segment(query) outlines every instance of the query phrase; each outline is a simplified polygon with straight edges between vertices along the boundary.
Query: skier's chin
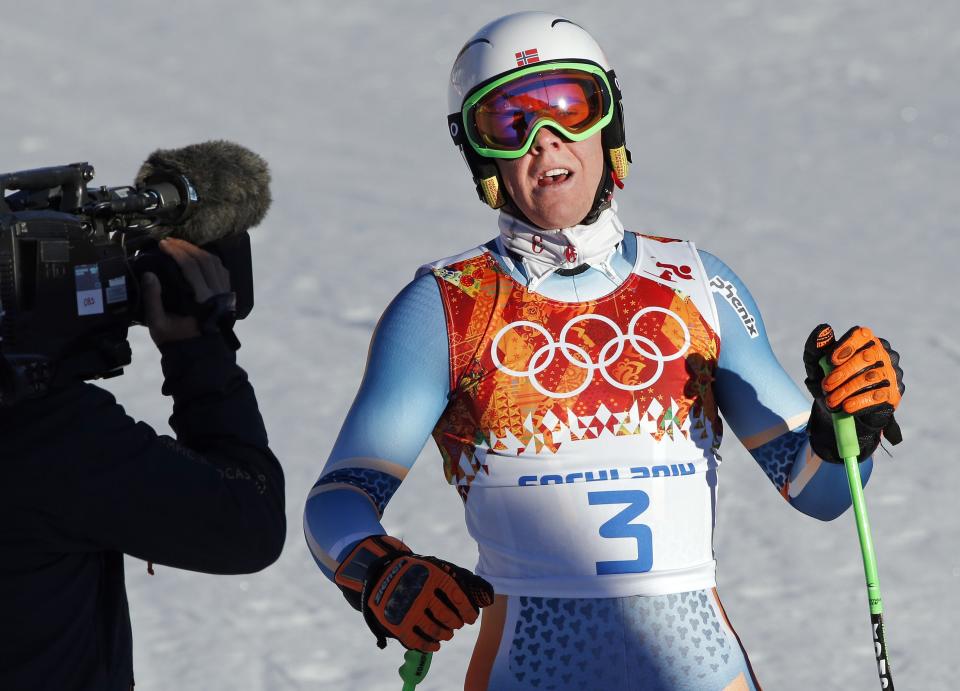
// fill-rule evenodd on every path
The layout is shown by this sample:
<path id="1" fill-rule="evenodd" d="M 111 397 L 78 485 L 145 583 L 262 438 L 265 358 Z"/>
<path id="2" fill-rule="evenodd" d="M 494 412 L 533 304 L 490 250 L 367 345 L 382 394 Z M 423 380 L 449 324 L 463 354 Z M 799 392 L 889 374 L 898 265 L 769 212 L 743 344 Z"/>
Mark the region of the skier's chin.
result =
<path id="1" fill-rule="evenodd" d="M 526 216 L 538 227 L 549 230 L 571 227 L 577 225 L 584 217 L 589 209 L 580 210 L 580 206 L 566 196 L 560 196 L 556 193 L 547 192 L 541 195 L 536 195 L 530 209 L 523 209 Z"/>

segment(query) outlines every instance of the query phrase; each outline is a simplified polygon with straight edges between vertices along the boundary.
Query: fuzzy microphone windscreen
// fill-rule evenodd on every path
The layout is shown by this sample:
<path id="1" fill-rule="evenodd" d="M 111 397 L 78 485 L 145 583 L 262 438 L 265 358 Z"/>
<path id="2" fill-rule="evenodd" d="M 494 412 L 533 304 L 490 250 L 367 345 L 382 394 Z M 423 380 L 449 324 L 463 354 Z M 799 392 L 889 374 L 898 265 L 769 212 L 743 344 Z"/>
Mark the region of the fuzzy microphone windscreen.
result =
<path id="1" fill-rule="evenodd" d="M 242 146 L 228 141 L 216 140 L 173 149 L 163 149 L 153 152 L 140 168 L 136 178 L 137 186 L 155 174 L 171 173 L 185 176 L 196 189 L 198 200 L 192 215 L 181 224 L 173 227 L 173 236 L 201 245 L 245 231 L 261 222 L 271 203 L 270 183 L 271 179 L 268 165 L 263 158 Z"/>

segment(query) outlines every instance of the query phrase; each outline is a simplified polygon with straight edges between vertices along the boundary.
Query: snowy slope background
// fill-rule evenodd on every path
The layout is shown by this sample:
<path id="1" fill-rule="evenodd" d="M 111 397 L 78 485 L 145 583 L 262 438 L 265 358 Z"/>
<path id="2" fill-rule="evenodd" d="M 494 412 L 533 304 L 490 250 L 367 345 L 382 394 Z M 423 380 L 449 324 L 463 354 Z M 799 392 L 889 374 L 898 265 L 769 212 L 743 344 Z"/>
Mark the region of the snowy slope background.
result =
<path id="1" fill-rule="evenodd" d="M 495 215 L 477 202 L 465 167 L 445 134 L 446 80 L 453 57 L 474 28 L 517 7 L 511 3 L 308 1 L 35 2 L 0 5 L 0 169 L 6 171 L 88 159 L 97 166 L 97 184 L 127 184 L 148 152 L 216 138 L 236 140 L 263 155 L 272 165 L 274 206 L 254 237 L 258 308 L 238 330 L 244 345 L 239 357 L 255 384 L 274 449 L 286 468 L 289 535 L 279 563 L 254 576 L 216 577 L 160 567 L 152 578 L 137 559 L 127 562 L 138 689 L 398 689 L 399 646 L 380 652 L 360 619 L 313 565 L 300 532 L 303 500 L 324 462 L 362 374 L 367 343 L 380 312 L 421 263 L 474 246 L 495 233 Z M 628 138 L 635 162 L 626 189 L 618 194 L 622 218 L 630 229 L 689 238 L 723 258 L 745 279 L 762 308 L 773 346 L 795 381 L 802 382 L 801 343 L 815 323 L 830 320 L 840 332 L 854 323 L 869 324 L 902 352 L 908 390 L 900 418 L 906 442 L 880 459 L 867 494 L 878 554 L 896 682 L 905 690 L 954 689 L 960 606 L 960 521 L 956 507 L 956 386 L 960 344 L 954 277 L 960 240 L 960 5 L 953 0 L 875 1 L 611 0 L 592 7 L 571 1 L 546 5 L 586 25 L 606 47 L 624 88 Z M 851 513 L 823 525 L 788 508 L 731 433 L 722 448 L 721 505 L 716 541 L 720 594 L 766 689 L 876 689 L 861 559 Z M 464 531 L 459 499 L 443 480 L 438 454 L 430 444 L 388 510 L 385 525 L 418 549 L 471 567 L 477 552 Z M 166 432 L 171 403 L 161 397 L 158 358 L 143 332 L 134 335 L 135 361 L 124 377 L 106 383 L 133 415 Z M 461 684 L 476 629 L 445 645 L 422 689 L 455 689 Z"/>

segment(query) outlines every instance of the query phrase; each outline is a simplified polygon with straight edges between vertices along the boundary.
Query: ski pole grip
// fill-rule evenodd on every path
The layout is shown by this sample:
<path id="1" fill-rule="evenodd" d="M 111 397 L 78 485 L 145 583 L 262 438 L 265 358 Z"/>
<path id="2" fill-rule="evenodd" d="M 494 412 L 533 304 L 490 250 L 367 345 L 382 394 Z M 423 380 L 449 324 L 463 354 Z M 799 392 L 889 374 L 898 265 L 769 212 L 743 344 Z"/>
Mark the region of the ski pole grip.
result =
<path id="1" fill-rule="evenodd" d="M 859 457 L 860 449 L 855 422 L 852 416 L 844 412 L 832 413 L 833 422 L 839 455 L 844 459 L 851 458 L 855 460 Z M 819 363 L 826 376 L 834 369 L 827 356 L 822 356 Z"/>
<path id="2" fill-rule="evenodd" d="M 408 649 L 404 655 L 404 663 L 398 670 L 403 683 L 403 691 L 414 691 L 416 685 L 420 683 L 429 671 L 432 653 Z"/>

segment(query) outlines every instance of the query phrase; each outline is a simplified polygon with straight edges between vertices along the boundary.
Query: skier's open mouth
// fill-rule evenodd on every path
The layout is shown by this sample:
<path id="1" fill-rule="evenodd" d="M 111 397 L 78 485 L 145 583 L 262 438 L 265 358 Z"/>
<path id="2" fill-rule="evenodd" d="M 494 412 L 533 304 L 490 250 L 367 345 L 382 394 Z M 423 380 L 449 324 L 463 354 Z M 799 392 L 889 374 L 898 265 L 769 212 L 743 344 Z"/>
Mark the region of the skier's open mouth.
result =
<path id="1" fill-rule="evenodd" d="M 562 184 L 572 177 L 572 173 L 567 169 L 563 168 L 555 168 L 547 171 L 538 177 L 538 186 L 543 187 L 554 186 Z"/>

